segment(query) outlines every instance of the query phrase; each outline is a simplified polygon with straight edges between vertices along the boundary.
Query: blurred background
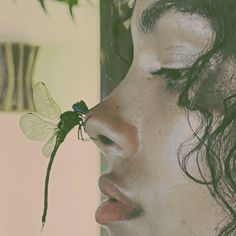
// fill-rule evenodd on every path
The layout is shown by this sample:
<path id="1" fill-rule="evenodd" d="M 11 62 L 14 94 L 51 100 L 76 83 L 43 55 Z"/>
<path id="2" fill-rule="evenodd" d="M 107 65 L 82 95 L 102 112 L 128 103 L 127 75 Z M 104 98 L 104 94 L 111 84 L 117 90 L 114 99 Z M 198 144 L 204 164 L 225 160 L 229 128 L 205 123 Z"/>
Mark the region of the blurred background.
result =
<path id="1" fill-rule="evenodd" d="M 59 150 L 56 157 L 51 174 L 49 193 L 49 205 L 47 222 L 41 234 L 41 218 L 43 207 L 44 180 L 48 161 L 43 155 L 41 151 L 44 144 L 26 139 L 19 127 L 19 119 L 25 110 L 32 110 L 32 96 L 30 86 L 38 81 L 44 82 L 47 86 L 53 97 L 63 111 L 71 109 L 71 105 L 81 99 L 85 100 L 90 108 L 97 104 L 100 98 L 100 65 L 99 61 L 100 41 L 100 14 L 98 0 L 81 0 L 78 7 L 74 9 L 74 20 L 70 15 L 68 6 L 64 3 L 51 0 L 45 1 L 47 15 L 42 9 L 38 0 L 9 0 L 0 2 L 0 201 L 0 235 L 9 236 L 51 236 L 80 235 L 99 236 L 100 230 L 94 219 L 94 215 L 100 200 L 100 195 L 97 184 L 100 170 L 99 151 L 91 142 L 82 142 L 77 139 L 77 130 L 75 129 L 71 132 Z M 18 89 L 21 84 L 22 90 Z"/>

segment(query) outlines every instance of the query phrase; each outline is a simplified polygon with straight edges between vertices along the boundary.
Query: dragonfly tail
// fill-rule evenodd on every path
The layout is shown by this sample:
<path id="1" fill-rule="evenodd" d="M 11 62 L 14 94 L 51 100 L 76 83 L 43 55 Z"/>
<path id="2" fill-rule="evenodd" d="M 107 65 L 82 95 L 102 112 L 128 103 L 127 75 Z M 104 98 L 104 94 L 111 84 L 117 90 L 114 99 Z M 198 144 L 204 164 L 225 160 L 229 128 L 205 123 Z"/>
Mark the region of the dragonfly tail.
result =
<path id="1" fill-rule="evenodd" d="M 61 135 L 57 135 L 57 140 L 55 146 L 51 155 L 49 163 L 47 169 L 45 181 L 44 194 L 44 205 L 42 219 L 42 227 L 41 231 L 42 231 L 44 226 L 46 222 L 47 213 L 48 207 L 48 193 L 49 183 L 50 175 L 52 167 L 53 162 L 56 155 L 58 149 L 61 144 L 64 140 L 64 138 L 60 138 L 59 136 Z"/>
<path id="2" fill-rule="evenodd" d="M 42 233 L 45 223 L 46 222 L 42 222 L 42 225 L 40 233 Z"/>

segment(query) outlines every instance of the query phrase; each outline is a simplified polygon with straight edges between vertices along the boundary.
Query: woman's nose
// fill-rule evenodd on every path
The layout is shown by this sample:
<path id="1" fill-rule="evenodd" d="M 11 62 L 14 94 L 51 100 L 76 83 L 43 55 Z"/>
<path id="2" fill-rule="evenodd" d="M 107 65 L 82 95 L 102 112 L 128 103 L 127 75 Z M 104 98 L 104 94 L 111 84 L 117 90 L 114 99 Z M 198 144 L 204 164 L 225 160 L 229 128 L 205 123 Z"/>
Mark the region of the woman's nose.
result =
<path id="1" fill-rule="evenodd" d="M 129 123 L 122 115 L 121 111 L 122 109 L 116 102 L 111 99 L 107 99 L 104 103 L 103 101 L 88 112 L 84 128 L 86 133 L 93 139 L 95 143 L 106 156 L 126 158 L 131 157 L 136 153 L 138 147 L 138 143 L 137 132 L 136 128 Z"/>

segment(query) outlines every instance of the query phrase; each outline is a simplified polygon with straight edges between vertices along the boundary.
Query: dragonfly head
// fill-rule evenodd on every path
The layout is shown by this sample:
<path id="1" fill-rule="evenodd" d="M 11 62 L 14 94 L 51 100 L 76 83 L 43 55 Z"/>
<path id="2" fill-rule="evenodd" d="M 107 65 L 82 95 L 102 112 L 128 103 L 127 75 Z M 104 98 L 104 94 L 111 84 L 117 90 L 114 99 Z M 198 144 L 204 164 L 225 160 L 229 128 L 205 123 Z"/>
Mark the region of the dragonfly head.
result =
<path id="1" fill-rule="evenodd" d="M 82 99 L 80 102 L 75 103 L 72 107 L 74 111 L 82 115 L 85 115 L 89 110 L 86 104 Z"/>

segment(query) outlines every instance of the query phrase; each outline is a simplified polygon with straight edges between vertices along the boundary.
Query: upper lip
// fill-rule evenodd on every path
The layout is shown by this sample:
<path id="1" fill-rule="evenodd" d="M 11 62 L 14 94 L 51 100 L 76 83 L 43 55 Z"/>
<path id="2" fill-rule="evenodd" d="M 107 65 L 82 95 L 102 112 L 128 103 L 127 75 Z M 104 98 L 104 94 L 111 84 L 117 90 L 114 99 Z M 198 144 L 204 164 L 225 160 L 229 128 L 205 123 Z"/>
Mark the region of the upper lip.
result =
<path id="1" fill-rule="evenodd" d="M 103 194 L 109 198 L 115 199 L 116 200 L 134 209 L 140 210 L 142 211 L 141 207 L 136 203 L 131 200 L 121 192 L 117 186 L 108 178 L 104 175 L 99 178 L 99 186 L 100 190 Z"/>

